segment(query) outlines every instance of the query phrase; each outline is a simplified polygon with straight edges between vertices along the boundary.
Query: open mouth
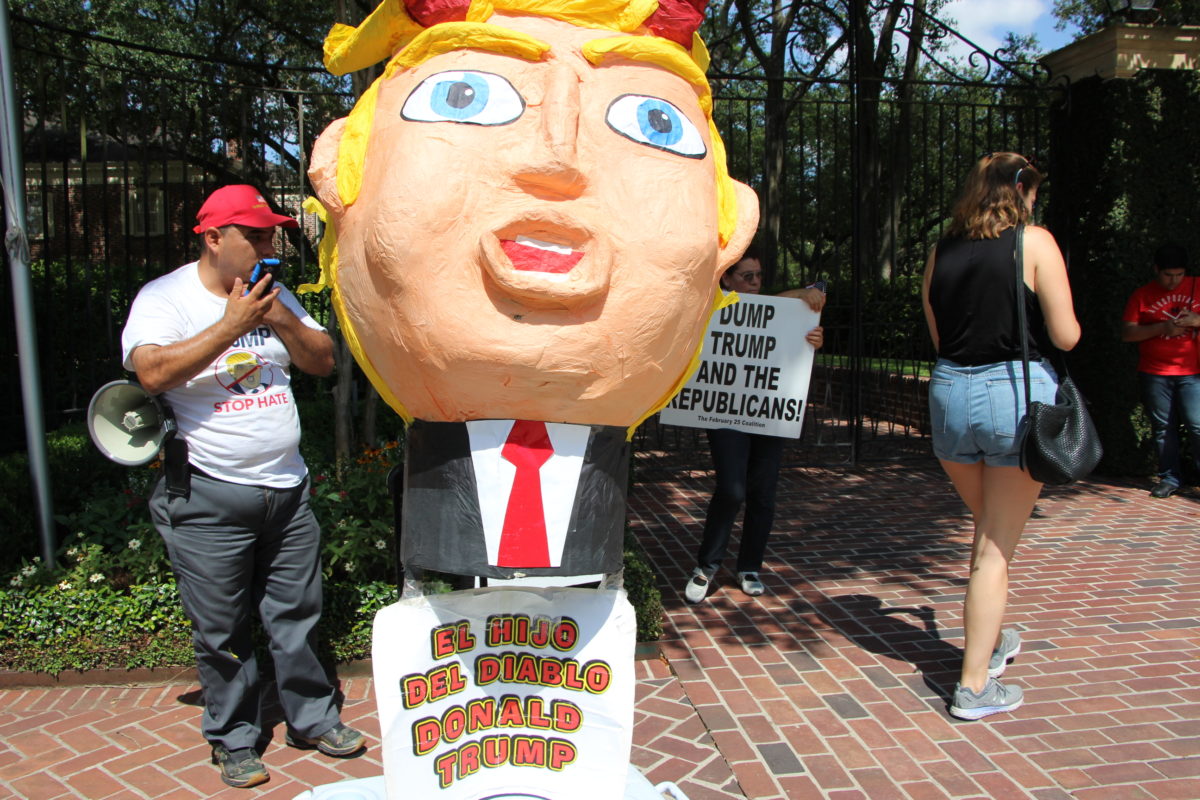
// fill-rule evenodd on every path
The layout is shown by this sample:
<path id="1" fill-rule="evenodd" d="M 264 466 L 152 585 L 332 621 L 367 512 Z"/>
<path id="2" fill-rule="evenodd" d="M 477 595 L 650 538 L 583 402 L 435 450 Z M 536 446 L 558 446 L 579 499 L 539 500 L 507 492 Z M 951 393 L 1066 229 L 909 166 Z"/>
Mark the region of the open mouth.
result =
<path id="1" fill-rule="evenodd" d="M 604 236 L 599 237 L 573 217 L 552 211 L 538 210 L 490 226 L 480 240 L 481 262 L 496 294 L 527 308 L 556 309 L 577 308 L 595 301 L 608 291 L 611 271 L 612 251 Z M 513 309 L 514 316 L 525 312 Z"/>
<path id="2" fill-rule="evenodd" d="M 583 257 L 584 253 L 566 246 L 533 238 L 525 235 L 518 235 L 513 239 L 501 239 L 500 246 L 511 262 L 513 269 L 523 272 L 536 272 L 565 277 Z"/>

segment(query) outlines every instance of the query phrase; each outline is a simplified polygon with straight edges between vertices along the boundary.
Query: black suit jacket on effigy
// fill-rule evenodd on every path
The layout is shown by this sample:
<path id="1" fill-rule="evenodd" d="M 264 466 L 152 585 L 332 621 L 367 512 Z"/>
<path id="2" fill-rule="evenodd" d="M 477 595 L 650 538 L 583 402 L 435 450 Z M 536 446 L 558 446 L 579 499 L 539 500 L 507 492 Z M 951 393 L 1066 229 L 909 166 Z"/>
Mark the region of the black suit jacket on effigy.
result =
<path id="1" fill-rule="evenodd" d="M 553 529 L 550 549 L 552 567 L 499 566 L 495 561 L 497 519 L 502 519 L 513 481 L 495 450 L 513 421 L 491 420 L 463 423 L 432 423 L 417 420 L 410 427 L 407 434 L 402 513 L 401 558 L 406 567 L 493 578 L 548 575 L 565 576 L 615 572 L 621 568 L 630 448 L 626 439 L 627 429 L 619 427 L 546 424 L 557 454 L 541 467 L 541 484 L 547 527 Z"/>

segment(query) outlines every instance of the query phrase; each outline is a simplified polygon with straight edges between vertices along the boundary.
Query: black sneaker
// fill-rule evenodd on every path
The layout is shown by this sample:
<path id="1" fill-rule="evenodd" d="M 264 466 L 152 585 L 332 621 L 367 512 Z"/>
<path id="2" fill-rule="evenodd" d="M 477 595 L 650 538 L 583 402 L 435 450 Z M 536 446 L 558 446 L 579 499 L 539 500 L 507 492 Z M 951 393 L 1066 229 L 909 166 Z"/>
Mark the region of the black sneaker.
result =
<path id="1" fill-rule="evenodd" d="M 356 753 L 365 747 L 365 738 L 362 733 L 345 725 L 339 721 L 331 728 L 321 735 L 314 738 L 300 737 L 289 729 L 286 734 L 285 741 L 290 746 L 302 749 L 316 748 L 320 752 L 331 757 L 346 757 Z"/>
<path id="2" fill-rule="evenodd" d="M 1178 492 L 1179 486 L 1169 482 L 1161 481 L 1152 488 L 1149 493 L 1151 497 L 1162 499 L 1169 497 Z"/>
<path id="3" fill-rule="evenodd" d="M 219 744 L 212 746 L 212 763 L 219 766 L 222 781 L 228 785 L 237 788 L 247 788 L 262 784 L 269 780 L 269 774 L 253 747 L 230 750 Z"/>

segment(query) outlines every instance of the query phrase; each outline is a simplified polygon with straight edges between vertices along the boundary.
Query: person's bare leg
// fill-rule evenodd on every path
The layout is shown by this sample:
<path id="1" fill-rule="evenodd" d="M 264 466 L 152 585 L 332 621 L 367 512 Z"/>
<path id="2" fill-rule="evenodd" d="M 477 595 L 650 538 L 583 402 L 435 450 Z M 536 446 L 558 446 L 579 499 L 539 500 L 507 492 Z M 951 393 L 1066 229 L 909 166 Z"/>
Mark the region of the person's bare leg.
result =
<path id="1" fill-rule="evenodd" d="M 969 582 L 964 607 L 965 646 L 960 684 L 976 692 L 982 691 L 987 682 L 988 661 L 998 641 L 1007 600 L 1008 565 L 1042 487 L 1017 467 L 991 467 L 981 464 L 966 465 L 943 462 L 944 467 L 962 498 L 972 510 L 975 530 Z"/>
<path id="2" fill-rule="evenodd" d="M 982 461 L 971 464 L 960 463 L 943 460 L 939 460 L 942 467 L 949 477 L 956 491 L 973 516 L 973 522 L 982 511 L 983 499 L 983 472 L 985 465 Z"/>

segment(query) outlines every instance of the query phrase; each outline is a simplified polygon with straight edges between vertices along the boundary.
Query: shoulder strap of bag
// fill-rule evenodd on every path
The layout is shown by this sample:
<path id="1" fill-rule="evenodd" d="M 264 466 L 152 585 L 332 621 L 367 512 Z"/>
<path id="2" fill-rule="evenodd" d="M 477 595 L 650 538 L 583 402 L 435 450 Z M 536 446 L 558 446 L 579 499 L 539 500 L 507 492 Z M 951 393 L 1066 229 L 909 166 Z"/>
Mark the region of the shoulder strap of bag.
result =
<path id="1" fill-rule="evenodd" d="M 1029 376 L 1029 356 L 1027 323 L 1025 307 L 1023 263 L 1023 247 L 1024 223 L 1019 223 L 1016 228 L 1014 239 L 1014 257 L 1016 289 L 1015 302 L 1017 308 L 1018 328 L 1017 334 L 1021 344 L 1026 414 L 1031 404 L 1031 388 Z"/>

